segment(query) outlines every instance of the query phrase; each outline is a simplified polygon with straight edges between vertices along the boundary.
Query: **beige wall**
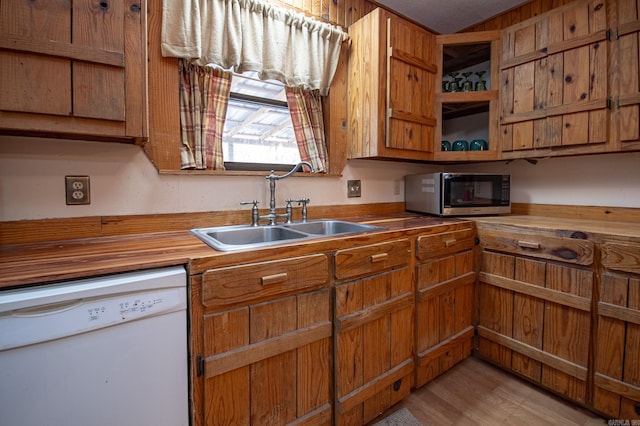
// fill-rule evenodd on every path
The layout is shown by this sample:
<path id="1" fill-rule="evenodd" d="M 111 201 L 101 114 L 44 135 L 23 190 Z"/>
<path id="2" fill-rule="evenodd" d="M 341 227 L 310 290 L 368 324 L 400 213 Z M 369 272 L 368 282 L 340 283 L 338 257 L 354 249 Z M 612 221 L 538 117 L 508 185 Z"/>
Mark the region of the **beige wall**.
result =
<path id="1" fill-rule="evenodd" d="M 124 144 L 12 137 L 2 136 L 0 140 L 0 221 L 106 215 L 122 215 L 233 210 L 241 208 L 249 210 L 249 206 L 239 206 L 240 201 L 257 199 L 262 207 L 269 207 L 268 181 L 261 176 L 215 176 L 159 175 L 140 147 Z M 287 198 L 311 198 L 311 205 L 332 205 L 389 202 L 400 202 L 404 200 L 402 181 L 403 175 L 436 169 L 416 164 L 398 164 L 389 162 L 352 161 L 345 169 L 342 177 L 296 177 L 277 182 L 277 206 L 283 208 Z M 64 175 L 90 175 L 91 205 L 69 206 L 65 204 Z M 347 179 L 362 179 L 362 198 L 346 198 Z"/>
<path id="2" fill-rule="evenodd" d="M 205 176 L 159 175 L 140 148 L 132 145 L 2 136 L 0 140 L 0 221 L 87 216 L 238 210 L 240 201 L 258 199 L 263 207 L 268 205 L 268 184 L 261 176 Z M 523 161 L 449 166 L 450 170 L 511 173 L 513 177 L 513 202 L 631 207 L 640 208 L 640 153 L 617 154 L 540 160 L 536 166 Z M 349 162 L 341 178 L 312 177 L 286 179 L 277 183 L 278 207 L 283 206 L 286 198 L 310 197 L 312 205 L 331 205 L 403 201 L 403 175 L 443 170 L 445 166 L 359 160 Z M 66 206 L 64 192 L 64 176 L 74 174 L 91 176 L 91 206 Z M 362 180 L 363 193 L 361 198 L 346 198 L 346 182 L 349 178 Z"/>

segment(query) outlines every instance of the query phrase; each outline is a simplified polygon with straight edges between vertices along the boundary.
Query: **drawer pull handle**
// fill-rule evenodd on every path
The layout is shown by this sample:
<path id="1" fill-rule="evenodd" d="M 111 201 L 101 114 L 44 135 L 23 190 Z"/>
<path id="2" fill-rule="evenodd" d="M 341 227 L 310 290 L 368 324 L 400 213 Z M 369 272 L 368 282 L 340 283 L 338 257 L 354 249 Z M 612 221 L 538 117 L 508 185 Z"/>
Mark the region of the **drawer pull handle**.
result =
<path id="1" fill-rule="evenodd" d="M 449 248 L 450 247 L 458 241 L 455 239 L 449 239 L 444 241 L 445 248 Z"/>
<path id="2" fill-rule="evenodd" d="M 386 253 L 378 253 L 380 254 L 375 254 L 371 256 L 371 262 L 374 263 L 384 261 L 388 258 L 388 254 Z"/>
<path id="3" fill-rule="evenodd" d="M 523 241 L 518 241 L 517 244 L 519 247 L 524 248 L 535 249 L 539 249 L 540 247 L 540 243 L 535 242 Z"/>
<path id="4" fill-rule="evenodd" d="M 286 281 L 288 277 L 287 273 L 278 273 L 280 274 L 276 274 L 265 276 L 264 275 L 261 279 L 261 283 L 264 287 L 266 285 L 270 285 L 280 283 Z"/>

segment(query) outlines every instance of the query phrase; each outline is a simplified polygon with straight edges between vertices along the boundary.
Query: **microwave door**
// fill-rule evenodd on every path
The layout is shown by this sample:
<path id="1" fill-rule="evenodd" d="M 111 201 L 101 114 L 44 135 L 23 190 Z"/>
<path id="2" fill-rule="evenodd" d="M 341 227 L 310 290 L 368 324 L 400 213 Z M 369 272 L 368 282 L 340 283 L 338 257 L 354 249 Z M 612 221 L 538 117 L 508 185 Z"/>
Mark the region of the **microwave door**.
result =
<path id="1" fill-rule="evenodd" d="M 454 208 L 459 207 L 484 207 L 499 206 L 504 205 L 502 177 L 494 175 L 478 176 L 480 175 L 469 175 L 465 176 L 459 176 L 448 179 L 446 193 L 448 194 L 447 201 L 448 207 Z"/>

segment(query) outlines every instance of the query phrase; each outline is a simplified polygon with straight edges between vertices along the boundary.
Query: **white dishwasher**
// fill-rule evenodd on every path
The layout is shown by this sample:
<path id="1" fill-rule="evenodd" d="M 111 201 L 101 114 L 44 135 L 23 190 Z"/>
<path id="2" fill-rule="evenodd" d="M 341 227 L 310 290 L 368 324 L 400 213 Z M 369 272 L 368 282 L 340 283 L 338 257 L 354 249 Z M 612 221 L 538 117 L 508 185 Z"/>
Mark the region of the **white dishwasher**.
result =
<path id="1" fill-rule="evenodd" d="M 170 267 L 73 281 L 0 292 L 0 425 L 23 426 L 123 426 L 160 425 L 173 426 L 189 425 L 186 296 L 186 273 L 183 267 Z"/>

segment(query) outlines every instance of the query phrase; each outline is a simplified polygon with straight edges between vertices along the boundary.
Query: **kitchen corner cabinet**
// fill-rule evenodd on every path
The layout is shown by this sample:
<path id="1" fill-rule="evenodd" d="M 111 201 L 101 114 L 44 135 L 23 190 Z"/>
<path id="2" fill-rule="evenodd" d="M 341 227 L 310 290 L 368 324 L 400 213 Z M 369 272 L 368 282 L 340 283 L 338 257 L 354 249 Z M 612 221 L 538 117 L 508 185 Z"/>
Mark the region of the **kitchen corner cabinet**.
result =
<path id="1" fill-rule="evenodd" d="M 595 280 L 591 266 L 594 261 L 594 243 L 585 239 L 582 233 L 566 236 L 558 236 L 515 229 L 492 230 L 479 227 L 478 234 L 481 247 L 481 262 L 478 290 L 477 354 L 482 357 L 584 406 L 589 403 L 589 373 L 592 312 L 592 299 Z"/>
<path id="2" fill-rule="evenodd" d="M 329 259 L 324 253 L 290 258 L 209 269 L 202 274 L 194 276 L 191 283 L 192 397 L 194 425 L 305 424 L 331 425 L 332 419 L 332 331 L 331 298 L 329 283 Z"/>
<path id="3" fill-rule="evenodd" d="M 553 155 L 570 155 L 605 152 L 615 150 L 616 140 L 610 136 L 610 122 L 611 92 L 609 86 L 609 75 L 625 68 L 627 64 L 610 67 L 613 46 L 608 40 L 611 19 L 609 15 L 611 6 L 616 0 L 578 0 L 505 29 L 502 33 L 500 71 L 500 122 L 499 141 L 504 159 Z M 635 75 L 637 93 L 637 65 L 635 65 Z M 638 55 L 636 43 L 635 59 Z"/>
<path id="4" fill-rule="evenodd" d="M 349 121 L 350 142 L 347 154 L 348 158 L 381 158 L 401 160 L 433 160 L 434 129 L 436 125 L 435 112 L 435 86 L 437 70 L 435 55 L 435 36 L 422 28 L 382 9 L 377 8 L 350 26 L 349 31 L 352 42 L 348 64 L 349 68 Z"/>
<path id="5" fill-rule="evenodd" d="M 483 161 L 499 159 L 500 152 L 498 142 L 499 102 L 499 85 L 500 31 L 486 31 L 436 36 L 437 64 L 438 74 L 435 86 L 435 103 L 436 121 L 434 147 L 434 161 Z M 458 74 L 467 72 L 471 75 L 477 71 L 484 71 L 482 78 L 486 83 L 487 90 L 457 91 L 458 92 L 443 91 L 443 81 L 450 82 L 452 73 Z M 456 139 L 462 139 L 470 142 L 475 139 L 485 139 L 488 143 L 487 149 L 478 151 L 442 151 L 443 138 L 453 144 Z"/>
<path id="6" fill-rule="evenodd" d="M 600 246 L 602 270 L 600 278 L 600 294 L 597 306 L 597 329 L 595 349 L 594 408 L 612 418 L 634 419 L 640 415 L 640 244 L 607 241 Z"/>
<path id="7" fill-rule="evenodd" d="M 15 0 L 0 2 L 0 121 L 0 133 L 24 134 L 130 142 L 140 140 L 147 137 L 146 74 L 146 0 L 66 1 L 55 0 L 43 2 Z"/>
<path id="8" fill-rule="evenodd" d="M 416 244 L 416 283 L 416 387 L 422 386 L 449 369 L 458 362 L 471 355 L 472 343 L 474 336 L 473 311 L 474 289 L 476 278 L 474 263 L 475 228 L 470 224 L 468 228 L 441 233 L 418 236 Z"/>
<path id="9" fill-rule="evenodd" d="M 410 264 L 412 251 L 410 239 L 401 239 L 393 241 L 340 250 L 335 253 L 335 302 L 334 325 L 335 369 L 335 425 L 364 425 L 409 394 L 413 382 L 414 366 L 414 289 L 413 276 Z"/>

